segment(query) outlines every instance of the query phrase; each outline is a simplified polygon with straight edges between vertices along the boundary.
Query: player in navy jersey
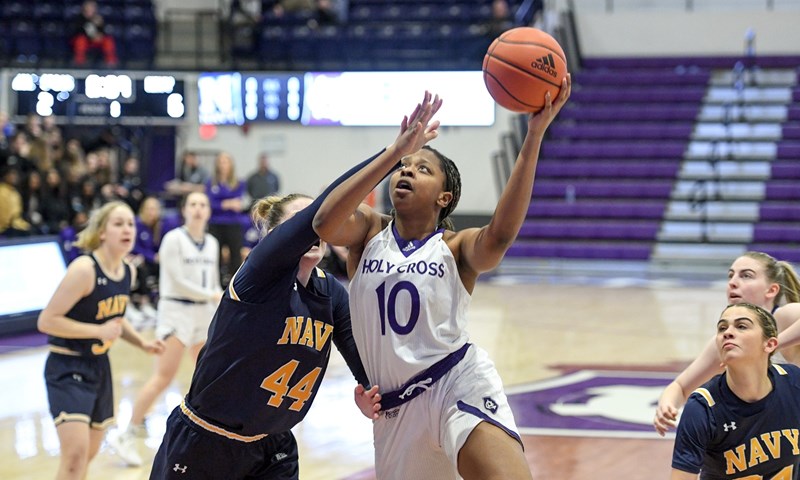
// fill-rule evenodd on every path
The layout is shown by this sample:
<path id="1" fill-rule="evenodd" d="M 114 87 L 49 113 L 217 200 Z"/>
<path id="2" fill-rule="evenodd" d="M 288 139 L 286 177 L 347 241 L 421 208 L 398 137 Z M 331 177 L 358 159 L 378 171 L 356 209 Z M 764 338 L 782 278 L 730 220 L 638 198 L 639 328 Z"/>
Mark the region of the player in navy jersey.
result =
<path id="1" fill-rule="evenodd" d="M 800 361 L 800 347 L 784 348 L 795 342 L 785 337 L 786 331 L 793 324 L 799 330 L 800 308 L 800 280 L 792 265 L 787 262 L 778 260 L 764 252 L 750 251 L 735 259 L 728 270 L 727 299 L 729 304 L 744 302 L 755 304 L 771 312 L 775 317 L 780 333 L 779 338 L 780 352 L 788 362 L 796 363 Z M 663 436 L 669 429 L 675 427 L 678 411 L 692 391 L 722 371 L 713 337 L 703 351 L 677 378 L 666 387 L 659 400 L 654 419 L 654 426 L 657 432 Z"/>
<path id="2" fill-rule="evenodd" d="M 61 457 L 56 479 L 80 479 L 85 477 L 89 463 L 98 452 L 106 429 L 113 421 L 113 390 L 110 366 L 107 353 L 113 342 L 120 337 L 150 353 L 160 353 L 163 349 L 163 342 L 145 340 L 131 326 L 124 317 L 135 272 L 123 259 L 132 249 L 135 236 L 134 215 L 127 203 L 110 202 L 93 213 L 86 228 L 79 235 L 76 246 L 90 253 L 74 260 L 69 266 L 64 278 L 39 316 L 38 329 L 47 334 L 50 351 L 45 367 L 45 376 L 51 413 L 54 419 L 60 444 Z"/>
<path id="3" fill-rule="evenodd" d="M 479 274 L 496 267 L 517 235 L 529 208 L 539 151 L 545 131 L 570 96 L 571 80 L 567 75 L 555 100 L 548 93 L 543 111 L 528 116 L 528 132 L 509 179 L 488 226 L 454 231 L 448 217 L 457 205 L 461 190 L 460 177 L 454 162 L 428 146 L 403 157 L 399 167 L 381 157 L 342 184 L 328 196 L 314 219 L 314 226 L 321 238 L 329 243 L 348 247 L 348 268 L 354 336 L 370 381 L 383 387 L 381 403 L 384 413 L 373 425 L 376 471 L 378 479 L 484 479 L 488 478 L 531 479 L 531 474 L 499 375 L 485 351 L 470 343 L 466 327 L 466 311 Z M 361 202 L 391 169 L 390 185 L 394 216 L 383 215 Z M 429 127 L 423 133 L 432 140 L 438 133 Z M 420 127 L 412 124 L 405 126 L 412 131 Z"/>
<path id="4" fill-rule="evenodd" d="M 418 129 L 403 129 L 391 146 L 347 172 L 330 186 L 315 200 L 296 194 L 259 200 L 253 208 L 254 221 L 265 234 L 230 281 L 210 327 L 207 342 L 200 354 L 189 391 L 181 405 L 171 413 L 164 439 L 154 461 L 151 478 L 256 479 L 298 479 L 299 465 L 296 441 L 290 429 L 303 419 L 314 399 L 328 363 L 331 341 L 335 343 L 359 384 L 356 388 L 356 401 L 361 411 L 370 418 L 376 418 L 380 405 L 377 385 L 367 390 L 368 382 L 352 336 L 347 291 L 338 281 L 317 267 L 325 248 L 312 228 L 312 220 L 322 202 L 334 187 L 376 158 L 395 164 L 406 154 L 419 148 L 425 137 L 421 134 L 433 114 L 432 105 L 428 97 L 403 124 L 411 121 Z"/>
<path id="5" fill-rule="evenodd" d="M 794 365 L 771 364 L 770 360 L 778 345 L 776 320 L 767 310 L 749 303 L 739 303 L 727 307 L 722 313 L 717 325 L 715 344 L 720 360 L 727 366 L 725 372 L 715 377 L 692 394 L 687 402 L 679 423 L 673 453 L 671 480 L 684 480 L 700 478 L 704 480 L 732 479 L 789 480 L 798 478 L 797 468 L 800 460 L 800 368 Z"/>

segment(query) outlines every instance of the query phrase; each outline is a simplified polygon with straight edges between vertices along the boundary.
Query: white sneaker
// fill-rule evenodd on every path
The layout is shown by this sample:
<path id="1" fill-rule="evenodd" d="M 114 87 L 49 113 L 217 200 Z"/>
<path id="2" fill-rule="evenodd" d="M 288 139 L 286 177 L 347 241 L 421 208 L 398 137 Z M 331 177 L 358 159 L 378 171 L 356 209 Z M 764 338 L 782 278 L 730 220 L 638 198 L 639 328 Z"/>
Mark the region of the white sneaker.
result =
<path id="1" fill-rule="evenodd" d="M 126 431 L 126 434 L 135 438 L 147 439 L 148 434 L 147 429 L 145 424 L 139 425 L 135 425 L 130 423 Z"/>
<path id="2" fill-rule="evenodd" d="M 137 467 L 141 466 L 143 463 L 142 459 L 137 449 L 134 435 L 127 431 L 114 434 L 108 434 L 107 441 L 110 446 L 115 452 L 128 466 Z"/>

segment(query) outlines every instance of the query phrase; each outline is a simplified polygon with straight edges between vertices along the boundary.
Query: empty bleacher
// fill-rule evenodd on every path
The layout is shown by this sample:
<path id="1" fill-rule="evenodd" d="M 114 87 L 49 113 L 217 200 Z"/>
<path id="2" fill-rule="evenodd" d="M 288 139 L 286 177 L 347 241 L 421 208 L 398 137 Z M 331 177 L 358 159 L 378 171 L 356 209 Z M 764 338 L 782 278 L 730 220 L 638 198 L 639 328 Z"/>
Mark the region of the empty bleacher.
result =
<path id="1" fill-rule="evenodd" d="M 762 250 L 789 261 L 800 261 L 800 189 L 796 188 L 800 171 L 800 123 L 798 119 L 798 58 L 771 57 L 755 60 L 759 67 L 734 69 L 737 58 L 686 58 L 586 59 L 584 70 L 574 75 L 573 95 L 552 126 L 543 145 L 528 219 L 508 256 L 525 258 L 635 260 L 658 262 L 727 262 L 746 249 Z"/>

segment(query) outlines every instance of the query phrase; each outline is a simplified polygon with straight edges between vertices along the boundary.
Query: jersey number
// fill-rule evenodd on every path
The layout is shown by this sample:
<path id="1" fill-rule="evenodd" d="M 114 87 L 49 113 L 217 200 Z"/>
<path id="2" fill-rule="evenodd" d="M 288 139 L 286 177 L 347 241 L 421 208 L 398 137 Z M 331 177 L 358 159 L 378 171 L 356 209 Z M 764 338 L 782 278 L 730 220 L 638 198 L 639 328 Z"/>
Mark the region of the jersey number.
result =
<path id="1" fill-rule="evenodd" d="M 394 332 L 401 335 L 407 335 L 412 331 L 419 318 L 420 312 L 420 297 L 418 291 L 413 283 L 405 281 L 400 281 L 392 287 L 387 300 L 386 295 L 386 282 L 382 283 L 376 290 L 378 298 L 379 312 L 381 323 L 381 334 L 386 336 L 386 326 L 387 316 L 389 325 Z M 411 301 L 411 311 L 408 319 L 404 326 L 397 322 L 396 304 L 398 295 L 403 290 L 407 291 Z"/>
<path id="2" fill-rule="evenodd" d="M 296 360 L 291 360 L 278 369 L 263 380 L 260 386 L 273 394 L 266 404 L 279 409 L 285 396 L 295 400 L 289 407 L 290 410 L 297 411 L 302 410 L 303 406 L 313 393 L 312 389 L 321 371 L 321 367 L 317 367 L 304 376 L 300 381 L 293 386 L 289 387 L 289 381 L 300 363 Z"/>
<path id="3" fill-rule="evenodd" d="M 784 468 L 774 476 L 768 480 L 793 480 L 793 465 L 789 465 Z M 764 477 L 760 475 L 751 475 L 744 477 L 740 477 L 735 480 L 764 480 Z"/>

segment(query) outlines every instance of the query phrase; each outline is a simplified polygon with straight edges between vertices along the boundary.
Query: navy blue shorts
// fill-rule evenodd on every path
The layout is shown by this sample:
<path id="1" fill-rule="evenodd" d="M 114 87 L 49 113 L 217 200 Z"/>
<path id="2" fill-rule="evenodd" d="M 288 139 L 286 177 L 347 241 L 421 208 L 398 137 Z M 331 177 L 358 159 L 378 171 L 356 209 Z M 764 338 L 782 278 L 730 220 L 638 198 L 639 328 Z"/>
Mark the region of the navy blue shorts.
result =
<path id="1" fill-rule="evenodd" d="M 174 479 L 186 480 L 206 479 L 210 480 L 227 479 L 298 480 L 299 470 L 297 443 L 291 431 L 270 435 L 255 441 L 247 442 L 231 439 L 205 429 L 192 421 L 182 411 L 179 405 L 170 415 L 167 421 L 166 433 L 155 457 L 150 477 L 151 480 Z"/>
<path id="2" fill-rule="evenodd" d="M 77 421 L 87 423 L 94 429 L 105 429 L 114 422 L 113 386 L 108 355 L 101 355 L 93 357 L 72 356 L 51 352 L 46 361 L 44 373 L 51 415 L 53 416 L 56 426 L 64 422 Z"/>

